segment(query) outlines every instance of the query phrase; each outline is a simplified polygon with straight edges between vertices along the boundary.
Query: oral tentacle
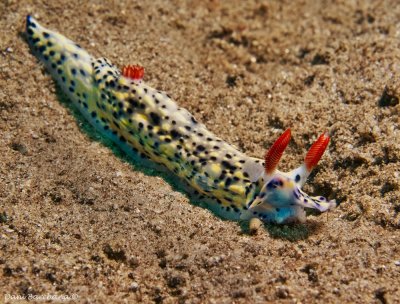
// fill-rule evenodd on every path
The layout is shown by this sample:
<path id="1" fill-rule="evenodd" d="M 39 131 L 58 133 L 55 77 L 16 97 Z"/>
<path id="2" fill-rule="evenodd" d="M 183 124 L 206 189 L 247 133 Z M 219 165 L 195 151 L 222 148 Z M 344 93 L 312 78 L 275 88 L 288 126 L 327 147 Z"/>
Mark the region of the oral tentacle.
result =
<path id="1" fill-rule="evenodd" d="M 306 208 L 310 208 L 319 210 L 320 212 L 324 212 L 331 209 L 336 208 L 337 204 L 335 200 L 332 200 L 328 201 L 325 197 L 321 196 L 310 196 L 300 189 L 295 189 L 294 191 L 294 195 L 296 199 L 296 204 Z"/>

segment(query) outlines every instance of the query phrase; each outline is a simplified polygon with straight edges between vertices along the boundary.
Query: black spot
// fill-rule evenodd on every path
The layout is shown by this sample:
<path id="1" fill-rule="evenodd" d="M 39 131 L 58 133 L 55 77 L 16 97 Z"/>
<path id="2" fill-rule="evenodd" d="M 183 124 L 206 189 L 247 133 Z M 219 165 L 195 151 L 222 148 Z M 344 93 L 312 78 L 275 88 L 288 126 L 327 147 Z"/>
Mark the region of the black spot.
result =
<path id="1" fill-rule="evenodd" d="M 51 66 L 54 70 L 56 67 L 57 67 L 55 63 L 52 63 Z"/>
<path id="2" fill-rule="evenodd" d="M 91 114 L 91 115 L 94 119 L 97 115 L 95 111 L 94 110 Z"/>
<path id="3" fill-rule="evenodd" d="M 137 100 L 130 98 L 127 100 L 133 107 L 138 107 L 139 106 L 139 102 Z"/>
<path id="4" fill-rule="evenodd" d="M 74 88 L 73 87 L 69 87 L 69 91 L 72 92 L 74 92 Z"/>
<path id="5" fill-rule="evenodd" d="M 201 152 L 202 151 L 206 150 L 205 149 L 205 147 L 201 145 L 198 145 L 196 149 Z"/>
<path id="6" fill-rule="evenodd" d="M 161 120 L 159 115 L 153 112 L 152 113 L 151 111 L 150 116 L 152 120 L 154 125 L 159 125 Z"/>
<path id="7" fill-rule="evenodd" d="M 88 104 L 85 102 L 83 102 L 83 106 L 86 108 L 88 108 Z"/>
<path id="8" fill-rule="evenodd" d="M 55 51 L 51 50 L 49 53 L 50 56 L 54 56 L 55 55 Z"/>
<path id="9" fill-rule="evenodd" d="M 49 38 L 50 36 L 50 34 L 46 32 L 43 32 L 44 39 L 45 38 Z"/>
<path id="10" fill-rule="evenodd" d="M 113 121 L 114 125 L 119 129 L 120 129 L 120 127 L 118 123 L 118 121 L 117 123 L 114 119 Z"/>
<path id="11" fill-rule="evenodd" d="M 74 58 L 78 59 L 78 57 L 79 57 L 77 53 L 74 53 L 73 56 Z"/>
<path id="12" fill-rule="evenodd" d="M 225 161 L 223 161 L 221 162 L 222 166 L 223 166 L 228 169 L 230 170 L 234 170 L 233 171 L 237 169 L 237 167 L 233 165 L 232 166 L 229 162 Z"/>
<path id="13" fill-rule="evenodd" d="M 219 150 L 221 148 L 219 146 L 215 146 L 213 147 L 215 150 Z"/>
<path id="14" fill-rule="evenodd" d="M 236 206 L 232 205 L 230 206 L 233 208 L 234 212 L 239 213 L 240 211 Z"/>
<path id="15" fill-rule="evenodd" d="M 233 157 L 229 154 L 226 154 L 226 156 L 229 160 L 230 159 Z"/>
<path id="16" fill-rule="evenodd" d="M 38 50 L 41 52 L 44 52 L 46 50 L 46 46 L 42 45 L 43 46 L 40 46 Z"/>
<path id="17" fill-rule="evenodd" d="M 27 31 L 27 32 L 31 37 L 34 33 L 33 30 L 29 28 Z"/>
<path id="18" fill-rule="evenodd" d="M 170 133 L 171 137 L 175 139 L 180 137 L 181 135 L 178 131 L 174 130 L 170 130 L 172 131 Z"/>
<path id="19" fill-rule="evenodd" d="M 185 126 L 185 129 L 189 131 L 191 130 L 191 127 L 189 126 Z"/>
<path id="20" fill-rule="evenodd" d="M 197 124 L 198 123 L 194 117 L 192 115 L 191 119 L 194 124 Z"/>
<path id="21" fill-rule="evenodd" d="M 80 71 L 81 75 L 85 76 L 87 74 L 83 71 L 85 70 L 80 69 Z"/>
<path id="22" fill-rule="evenodd" d="M 295 182 L 299 182 L 301 178 L 299 174 L 298 173 L 295 177 Z"/>

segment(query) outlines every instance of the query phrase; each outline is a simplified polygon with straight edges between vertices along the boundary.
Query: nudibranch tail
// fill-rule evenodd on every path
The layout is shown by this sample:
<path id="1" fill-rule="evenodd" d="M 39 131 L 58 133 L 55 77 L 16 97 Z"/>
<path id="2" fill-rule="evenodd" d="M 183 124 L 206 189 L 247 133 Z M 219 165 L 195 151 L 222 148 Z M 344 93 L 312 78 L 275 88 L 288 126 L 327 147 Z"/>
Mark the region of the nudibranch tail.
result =
<path id="1" fill-rule="evenodd" d="M 40 25 L 33 17 L 28 15 L 26 22 L 27 39 L 33 53 L 41 60 L 58 84 L 68 96 L 81 110 L 81 112 L 85 114 L 84 108 L 87 106 L 92 93 L 94 84 L 92 75 L 93 71 L 92 63 L 93 59 L 86 51 L 77 44 L 58 33 L 47 29 Z"/>

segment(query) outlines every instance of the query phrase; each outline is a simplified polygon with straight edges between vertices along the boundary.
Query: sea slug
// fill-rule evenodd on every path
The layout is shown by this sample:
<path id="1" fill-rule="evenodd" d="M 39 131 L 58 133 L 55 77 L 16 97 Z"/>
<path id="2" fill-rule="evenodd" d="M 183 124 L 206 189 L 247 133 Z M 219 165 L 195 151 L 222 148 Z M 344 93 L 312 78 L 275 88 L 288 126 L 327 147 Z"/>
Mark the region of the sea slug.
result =
<path id="1" fill-rule="evenodd" d="M 186 110 L 178 106 L 170 96 L 145 84 L 143 80 L 144 70 L 139 66 L 126 66 L 121 71 L 106 58 L 95 59 L 80 46 L 60 34 L 42 27 L 33 17 L 27 16 L 26 28 L 28 41 L 33 53 L 39 58 L 68 97 L 90 123 L 102 134 L 110 138 L 129 155 L 139 155 L 167 168 L 191 186 L 195 194 L 206 198 L 208 208 L 224 218 L 236 220 L 249 220 L 258 219 L 266 222 L 283 223 L 298 221 L 305 221 L 305 208 L 313 208 L 323 212 L 336 207 L 335 199 L 330 201 L 321 196 L 312 197 L 303 192 L 301 188 L 311 171 L 316 165 L 328 145 L 329 139 L 328 134 L 322 134 L 309 150 L 302 165 L 287 173 L 278 170 L 277 165 L 290 139 L 290 129 L 286 130 L 276 141 L 266 154 L 264 160 L 250 157 L 211 133 Z"/>

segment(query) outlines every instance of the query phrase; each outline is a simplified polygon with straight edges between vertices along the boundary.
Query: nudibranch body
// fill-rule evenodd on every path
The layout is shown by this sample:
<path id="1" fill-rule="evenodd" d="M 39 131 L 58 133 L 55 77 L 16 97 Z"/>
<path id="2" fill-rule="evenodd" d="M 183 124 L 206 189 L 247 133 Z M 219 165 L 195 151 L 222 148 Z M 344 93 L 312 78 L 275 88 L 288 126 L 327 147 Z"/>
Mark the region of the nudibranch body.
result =
<path id="1" fill-rule="evenodd" d="M 164 166 L 189 184 L 196 193 L 207 198 L 207 207 L 226 219 L 247 220 L 255 218 L 268 222 L 282 223 L 305 220 L 305 208 L 314 208 L 322 212 L 336 207 L 335 200 L 328 201 L 323 197 L 310 197 L 300 189 L 322 155 L 329 141 L 328 135 L 324 134 L 315 142 L 308 152 L 303 165 L 287 174 L 276 169 L 279 161 L 290 139 L 290 130 L 285 131 L 266 154 L 264 160 L 250 157 L 211 133 L 186 110 L 180 107 L 165 93 L 148 86 L 142 79 L 144 71 L 140 66 L 127 66 L 120 70 L 105 58 L 95 59 L 77 44 L 57 33 L 44 28 L 33 17 L 27 16 L 27 30 L 28 40 L 34 54 L 41 60 L 65 93 L 90 123 L 102 134 L 110 138 L 130 155 L 139 155 Z"/>

